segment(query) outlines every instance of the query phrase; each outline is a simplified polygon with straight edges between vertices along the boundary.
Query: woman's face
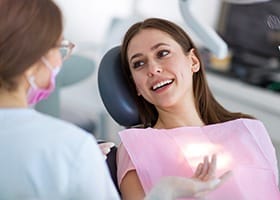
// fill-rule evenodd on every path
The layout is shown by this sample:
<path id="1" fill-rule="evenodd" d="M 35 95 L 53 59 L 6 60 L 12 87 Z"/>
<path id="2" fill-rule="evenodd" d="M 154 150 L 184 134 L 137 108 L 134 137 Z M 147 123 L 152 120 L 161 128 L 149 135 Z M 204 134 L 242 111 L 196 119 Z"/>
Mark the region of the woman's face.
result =
<path id="1" fill-rule="evenodd" d="M 42 60 L 39 60 L 34 67 L 35 67 L 34 72 L 33 70 L 33 75 L 35 78 L 36 85 L 40 88 L 48 88 L 49 84 L 50 84 L 51 72 L 51 71 Z M 62 64 L 61 53 L 60 55 L 59 47 L 55 47 L 55 48 L 50 49 L 44 57 L 50 65 L 52 69 L 52 70 L 57 67 L 60 67 Z"/>
<path id="2" fill-rule="evenodd" d="M 143 96 L 148 101 L 153 104 L 158 108 L 162 108 L 162 109 L 178 105 L 181 102 L 186 103 L 186 100 L 193 100 L 192 77 L 195 68 L 199 70 L 199 62 L 192 49 L 189 53 L 184 53 L 182 48 L 171 36 L 164 32 L 156 29 L 145 29 L 142 30 L 132 38 L 128 46 L 127 55 L 130 70 L 135 83 L 138 94 Z"/>

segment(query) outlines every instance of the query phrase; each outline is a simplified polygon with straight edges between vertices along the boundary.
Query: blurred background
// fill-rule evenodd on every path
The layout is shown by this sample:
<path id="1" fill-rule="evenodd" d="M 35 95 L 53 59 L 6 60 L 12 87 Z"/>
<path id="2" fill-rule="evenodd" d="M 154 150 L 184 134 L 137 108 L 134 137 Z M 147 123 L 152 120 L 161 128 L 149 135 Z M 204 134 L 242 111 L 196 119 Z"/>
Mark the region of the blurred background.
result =
<path id="1" fill-rule="evenodd" d="M 232 111 L 239 111 L 250 114 L 263 121 L 277 150 L 277 154 L 280 159 L 280 53 L 279 49 L 280 41 L 280 0 L 274 0 L 262 3 L 250 4 L 234 4 L 216 0 L 175 1 L 165 0 L 108 0 L 104 1 L 98 0 L 55 0 L 64 12 L 65 31 L 64 36 L 76 44 L 73 56 L 63 64 L 63 72 L 58 77 L 56 90 L 49 99 L 43 101 L 36 106 L 37 110 L 71 122 L 92 133 L 98 139 L 108 140 L 119 143 L 118 131 L 122 129 L 109 115 L 102 102 L 98 90 L 97 75 L 100 59 L 108 49 L 120 44 L 123 36 L 128 27 L 133 23 L 148 17 L 159 17 L 171 20 L 181 25 L 192 37 L 199 48 L 207 69 L 209 85 L 217 98 L 226 108 Z"/>

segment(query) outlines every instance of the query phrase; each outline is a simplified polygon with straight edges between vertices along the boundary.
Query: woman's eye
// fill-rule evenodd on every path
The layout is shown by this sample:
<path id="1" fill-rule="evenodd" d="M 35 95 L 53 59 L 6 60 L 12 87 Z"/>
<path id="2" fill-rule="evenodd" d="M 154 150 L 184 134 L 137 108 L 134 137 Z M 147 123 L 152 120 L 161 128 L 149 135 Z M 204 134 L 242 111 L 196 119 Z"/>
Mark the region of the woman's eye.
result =
<path id="1" fill-rule="evenodd" d="M 137 61 L 133 63 L 133 68 L 135 68 L 135 69 L 140 67 L 144 65 L 144 62 L 142 61 Z"/>
<path id="2" fill-rule="evenodd" d="M 162 50 L 158 52 L 158 57 L 163 57 L 169 54 L 169 51 L 165 50 Z"/>

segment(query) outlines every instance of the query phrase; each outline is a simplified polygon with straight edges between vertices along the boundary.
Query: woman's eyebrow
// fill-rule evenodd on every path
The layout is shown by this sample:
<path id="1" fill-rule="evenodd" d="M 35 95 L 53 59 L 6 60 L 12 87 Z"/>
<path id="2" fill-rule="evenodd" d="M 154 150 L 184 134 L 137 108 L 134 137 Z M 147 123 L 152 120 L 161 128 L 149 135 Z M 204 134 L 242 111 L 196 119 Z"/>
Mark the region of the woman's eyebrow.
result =
<path id="1" fill-rule="evenodd" d="M 151 50 L 154 50 L 160 47 L 161 46 L 171 46 L 169 44 L 163 43 L 158 43 L 154 45 L 151 47 Z M 142 53 L 137 53 L 135 54 L 131 57 L 129 61 L 131 62 L 133 59 L 139 57 L 143 55 Z"/>
<path id="2" fill-rule="evenodd" d="M 134 58 L 140 57 L 144 54 L 140 53 L 137 53 L 135 54 L 131 57 L 129 61 L 131 62 Z"/>
<path id="3" fill-rule="evenodd" d="M 169 44 L 165 43 L 159 43 L 155 44 L 155 45 L 151 47 L 151 50 L 154 50 L 161 46 L 171 46 Z"/>

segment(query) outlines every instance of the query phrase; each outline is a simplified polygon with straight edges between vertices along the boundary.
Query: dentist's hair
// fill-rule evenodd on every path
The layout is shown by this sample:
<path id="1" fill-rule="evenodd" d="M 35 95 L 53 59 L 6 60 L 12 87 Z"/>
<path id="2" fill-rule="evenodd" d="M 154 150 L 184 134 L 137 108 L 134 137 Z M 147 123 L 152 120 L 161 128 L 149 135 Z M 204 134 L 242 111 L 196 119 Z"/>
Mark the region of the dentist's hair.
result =
<path id="1" fill-rule="evenodd" d="M 62 13 L 56 4 L 51 0 L 0 0 L 0 88 L 4 88 L 11 91 L 16 89 L 18 84 L 17 80 L 25 71 L 35 63 L 39 61 L 41 57 L 45 54 L 52 48 L 56 46 L 58 41 L 61 36 L 63 28 L 62 19 Z"/>
<path id="2" fill-rule="evenodd" d="M 200 70 L 193 74 L 193 89 L 195 101 L 196 108 L 199 113 L 201 118 L 205 124 L 211 124 L 223 122 L 239 118 L 254 118 L 251 116 L 246 114 L 240 113 L 233 113 L 226 110 L 222 105 L 217 102 L 209 88 L 205 75 L 205 70 L 203 66 L 203 63 L 198 53 L 198 50 L 194 44 L 191 39 L 183 29 L 174 23 L 164 19 L 154 18 L 149 18 L 141 22 L 136 23 L 129 28 L 124 37 L 121 47 L 121 55 L 123 72 L 126 78 L 132 94 L 135 101 L 138 107 L 141 122 L 144 127 L 154 126 L 156 122 L 158 117 L 158 113 L 154 105 L 145 100 L 142 96 L 137 95 L 136 87 L 130 71 L 128 59 L 127 54 L 127 50 L 131 40 L 136 35 L 142 30 L 149 29 L 156 29 L 166 33 L 172 37 L 182 48 L 186 54 L 192 49 L 194 49 L 195 54 L 199 60 L 200 64 Z"/>

